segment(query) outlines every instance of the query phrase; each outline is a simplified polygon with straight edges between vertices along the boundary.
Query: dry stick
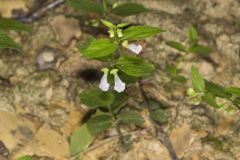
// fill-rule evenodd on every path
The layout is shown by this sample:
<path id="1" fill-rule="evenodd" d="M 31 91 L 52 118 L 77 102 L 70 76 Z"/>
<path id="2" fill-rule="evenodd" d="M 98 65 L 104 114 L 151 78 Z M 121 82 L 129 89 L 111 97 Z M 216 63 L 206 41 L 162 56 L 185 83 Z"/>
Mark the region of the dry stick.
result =
<path id="1" fill-rule="evenodd" d="M 160 125 L 160 124 L 157 123 L 152 121 L 153 124 L 156 129 L 157 135 L 158 135 L 158 139 L 167 149 L 171 158 L 171 160 L 179 160 L 175 151 L 166 133 L 165 133 Z M 149 105 L 149 103 L 144 91 L 142 87 L 140 82 L 142 81 L 140 79 L 137 83 L 139 89 L 144 102 L 147 107 L 148 105 L 148 109 L 150 108 Z"/>
<path id="2" fill-rule="evenodd" d="M 39 18 L 46 12 L 49 10 L 54 8 L 58 6 L 63 3 L 64 3 L 65 0 L 57 0 L 55 1 L 54 1 L 39 9 L 38 9 L 29 15 L 25 17 L 19 18 L 20 21 L 29 23 L 34 21 L 35 20 Z"/>

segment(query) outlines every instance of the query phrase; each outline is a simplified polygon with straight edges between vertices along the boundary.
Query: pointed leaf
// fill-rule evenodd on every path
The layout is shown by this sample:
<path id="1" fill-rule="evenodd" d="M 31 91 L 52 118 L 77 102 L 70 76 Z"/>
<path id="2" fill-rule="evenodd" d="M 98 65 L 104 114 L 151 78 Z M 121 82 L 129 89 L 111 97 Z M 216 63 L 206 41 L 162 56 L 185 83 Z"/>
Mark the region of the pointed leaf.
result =
<path id="1" fill-rule="evenodd" d="M 114 95 L 113 93 L 109 91 L 110 92 L 104 92 L 98 89 L 90 89 L 88 90 L 83 91 L 80 95 L 81 102 L 88 106 L 90 109 L 94 109 L 101 106 L 102 107 L 110 107 L 114 100 Z"/>
<path id="2" fill-rule="evenodd" d="M 176 66 L 172 65 L 166 65 L 164 69 L 164 71 L 172 76 L 176 76 L 178 73 L 178 68 Z"/>
<path id="3" fill-rule="evenodd" d="M 106 130 L 112 126 L 113 124 L 113 120 L 111 116 L 110 115 L 102 114 L 100 115 L 99 115 L 92 117 L 89 121 L 88 119 L 87 125 L 86 123 L 88 130 L 89 128 L 90 133 L 95 134 L 97 134 Z"/>
<path id="4" fill-rule="evenodd" d="M 91 58 L 99 58 L 104 57 L 110 55 L 115 52 L 117 48 L 117 44 L 113 43 L 111 40 L 107 39 L 100 39 L 96 40 L 93 40 L 85 50 L 82 54 L 84 56 L 82 57 Z"/>
<path id="5" fill-rule="evenodd" d="M 190 44 L 195 44 L 198 40 L 198 34 L 196 30 L 193 26 L 189 27 L 188 32 L 188 33 Z"/>
<path id="6" fill-rule="evenodd" d="M 67 0 L 66 4 L 69 6 L 81 11 L 90 12 L 98 13 L 99 14 L 103 14 L 104 12 L 103 6 L 102 5 L 91 0 Z"/>
<path id="7" fill-rule="evenodd" d="M 218 84 L 214 83 L 210 81 L 205 80 L 205 85 L 206 91 L 214 95 L 215 96 L 228 99 L 231 98 L 231 93 L 228 92 L 225 88 Z"/>
<path id="8" fill-rule="evenodd" d="M 139 40 L 156 35 L 164 31 L 163 29 L 154 27 L 146 26 L 133 26 L 131 27 L 130 27 L 123 31 L 123 36 L 122 40 Z"/>
<path id="9" fill-rule="evenodd" d="M 210 53 L 213 51 L 211 49 L 205 46 L 196 44 L 194 45 L 188 49 L 189 52 L 199 54 L 205 55 Z"/>
<path id="10" fill-rule="evenodd" d="M 123 112 L 119 114 L 117 118 L 120 123 L 128 124 L 132 124 L 141 125 L 144 123 L 144 119 L 136 112 L 128 111 L 124 112 Z"/>
<path id="11" fill-rule="evenodd" d="M 236 97 L 235 99 L 234 97 L 233 103 L 239 110 L 240 108 L 240 97 Z"/>
<path id="12" fill-rule="evenodd" d="M 14 20 L 8 19 L 0 19 L 0 29 L 3 30 L 7 30 L 22 31 L 29 31 L 27 32 L 31 31 L 31 27 L 28 25 L 18 22 Z"/>
<path id="13" fill-rule="evenodd" d="M 101 22 L 107 27 L 110 28 L 114 28 L 114 24 L 113 24 L 110 22 L 106 20 L 103 20 L 102 18 Z"/>
<path id="14" fill-rule="evenodd" d="M 114 110 L 114 112 L 118 112 L 118 111 L 123 104 L 128 100 L 128 96 L 124 93 L 121 93 L 115 92 L 115 99 L 112 105 L 111 106 L 112 110 Z"/>
<path id="15" fill-rule="evenodd" d="M 186 48 L 180 43 L 175 41 L 170 41 L 166 42 L 167 45 L 180 51 L 186 52 Z"/>
<path id="16" fill-rule="evenodd" d="M 205 94 L 202 98 L 203 102 L 204 101 L 211 106 L 217 108 L 219 108 L 219 106 L 216 102 L 214 95 L 210 93 Z"/>
<path id="17" fill-rule="evenodd" d="M 122 4 L 114 8 L 113 8 L 112 12 L 117 15 L 120 16 L 124 16 L 122 17 L 134 15 L 141 13 L 148 11 L 147 10 L 143 5 L 135 3 L 124 3 L 126 4 Z"/>
<path id="18" fill-rule="evenodd" d="M 128 23 L 121 23 L 117 25 L 118 28 L 122 28 L 128 26 L 130 24 Z"/>
<path id="19" fill-rule="evenodd" d="M 118 68 L 122 71 L 128 75 L 135 77 L 145 76 L 150 74 L 154 73 L 155 69 L 154 65 L 153 65 L 149 63 L 144 62 L 141 58 L 133 56 L 123 56 L 119 58 L 116 63 L 117 68 Z"/>
<path id="20" fill-rule="evenodd" d="M 226 89 L 227 92 L 236 96 L 240 96 L 240 88 L 234 87 L 230 87 Z"/>
<path id="21" fill-rule="evenodd" d="M 91 133 L 90 132 L 85 123 L 84 125 L 83 125 L 78 129 L 73 132 L 70 138 L 70 151 L 71 155 L 75 155 L 84 151 L 85 151 L 92 142 L 94 139 L 96 135 L 95 135 Z"/>
<path id="22" fill-rule="evenodd" d="M 205 90 L 205 83 L 203 78 L 198 71 L 198 69 L 194 66 L 192 66 L 191 69 L 191 73 L 192 83 L 195 89 L 200 92 L 204 92 Z"/>
<path id="23" fill-rule="evenodd" d="M 21 50 L 21 49 L 20 45 L 16 43 L 13 39 L 8 36 L 3 32 L 0 31 L 0 48 L 9 48 L 17 50 Z"/>
<path id="24" fill-rule="evenodd" d="M 150 114 L 150 118 L 157 122 L 161 124 L 167 123 L 168 122 L 168 118 L 164 110 L 160 109 L 156 109 L 158 110 L 151 111 Z"/>

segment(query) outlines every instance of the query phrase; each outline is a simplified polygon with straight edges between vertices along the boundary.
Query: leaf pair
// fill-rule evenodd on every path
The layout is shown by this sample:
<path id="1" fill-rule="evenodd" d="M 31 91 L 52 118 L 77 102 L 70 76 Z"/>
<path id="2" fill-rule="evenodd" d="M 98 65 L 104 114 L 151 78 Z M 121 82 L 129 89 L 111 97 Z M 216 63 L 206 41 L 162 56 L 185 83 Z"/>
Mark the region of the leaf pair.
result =
<path id="1" fill-rule="evenodd" d="M 227 100 L 233 103 L 236 107 L 240 109 L 240 88 L 234 87 L 224 88 L 223 86 L 219 85 L 207 80 L 204 80 L 202 76 L 199 73 L 196 67 L 192 66 L 191 72 L 192 82 L 194 88 L 197 92 L 201 92 L 202 94 L 202 100 L 208 104 L 216 108 L 221 108 L 224 106 L 222 105 L 217 104 L 216 99 L 216 97 L 222 98 Z M 228 108 L 232 108 L 232 106 L 228 106 Z"/>
<path id="2" fill-rule="evenodd" d="M 164 70 L 171 78 L 173 80 L 180 83 L 185 83 L 187 81 L 186 77 L 183 76 L 179 74 L 180 71 L 179 70 L 176 66 L 172 65 L 166 65 L 164 69 Z"/>
<path id="3" fill-rule="evenodd" d="M 212 50 L 209 48 L 200 44 L 198 44 L 199 38 L 198 34 L 195 28 L 191 26 L 188 30 L 189 46 L 188 48 L 181 43 L 180 42 L 172 41 L 167 41 L 166 44 L 171 47 L 178 50 L 179 51 L 189 53 L 187 52 L 205 55 L 211 53 Z"/>

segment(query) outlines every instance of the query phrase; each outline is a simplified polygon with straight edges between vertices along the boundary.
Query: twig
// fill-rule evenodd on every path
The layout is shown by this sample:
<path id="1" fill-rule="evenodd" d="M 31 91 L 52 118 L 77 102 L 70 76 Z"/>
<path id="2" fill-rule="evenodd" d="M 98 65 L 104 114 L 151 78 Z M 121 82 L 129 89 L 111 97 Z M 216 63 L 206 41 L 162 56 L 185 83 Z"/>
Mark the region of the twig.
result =
<path id="1" fill-rule="evenodd" d="M 54 8 L 58 6 L 63 3 L 64 3 L 65 0 L 57 0 L 55 1 L 54 1 L 41 8 L 36 10 L 28 15 L 24 17 L 19 18 L 18 20 L 22 22 L 30 23 L 39 18 L 49 10 Z"/>
<path id="2" fill-rule="evenodd" d="M 171 160 L 179 160 L 175 151 L 166 133 L 165 133 L 160 125 L 160 124 L 157 123 L 152 121 L 153 124 L 156 129 L 156 130 L 158 137 L 159 140 L 167 149 L 171 158 Z M 145 94 L 145 93 L 140 83 L 141 80 L 139 80 L 139 82 L 137 84 L 139 89 L 144 102 L 147 107 L 148 105 L 148 109 L 150 108 L 149 105 L 149 103 L 146 95 Z"/>

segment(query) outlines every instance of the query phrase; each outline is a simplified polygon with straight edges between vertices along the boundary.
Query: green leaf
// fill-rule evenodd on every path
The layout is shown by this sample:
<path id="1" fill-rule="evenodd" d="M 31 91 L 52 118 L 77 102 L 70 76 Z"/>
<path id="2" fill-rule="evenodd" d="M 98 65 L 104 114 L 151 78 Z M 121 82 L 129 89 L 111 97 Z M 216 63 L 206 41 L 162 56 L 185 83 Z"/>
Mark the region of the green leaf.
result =
<path id="1" fill-rule="evenodd" d="M 120 123 L 129 124 L 143 125 L 144 121 L 144 119 L 136 112 L 128 111 L 127 111 L 120 113 L 117 117 L 117 118 Z"/>
<path id="2" fill-rule="evenodd" d="M 185 83 L 187 80 L 187 78 L 183 76 L 179 75 L 178 75 L 174 77 L 173 76 L 173 80 L 175 80 L 177 82 L 181 83 Z"/>
<path id="3" fill-rule="evenodd" d="M 198 39 L 198 34 L 196 30 L 193 26 L 189 27 L 188 32 L 188 33 L 190 44 L 194 44 L 197 43 L 199 38 Z"/>
<path id="4" fill-rule="evenodd" d="M 121 71 L 119 72 L 118 73 L 119 77 L 121 77 L 121 80 L 126 83 L 129 84 L 135 83 L 139 80 L 138 79 L 137 77 L 130 76 Z"/>
<path id="5" fill-rule="evenodd" d="M 9 48 L 17 50 L 21 50 L 21 49 L 20 45 L 16 43 L 13 39 L 8 36 L 3 32 L 0 31 L 0 48 Z"/>
<path id="6" fill-rule="evenodd" d="M 103 20 L 102 18 L 101 22 L 107 27 L 110 28 L 114 28 L 115 27 L 114 24 L 113 24 L 110 22 L 106 20 Z"/>
<path id="7" fill-rule="evenodd" d="M 166 65 L 164 69 L 164 71 L 172 76 L 176 76 L 178 74 L 178 70 L 176 66 L 172 65 Z"/>
<path id="8" fill-rule="evenodd" d="M 156 109 L 158 110 L 155 110 L 151 112 L 150 113 L 150 118 L 157 122 L 161 124 L 163 124 L 168 122 L 168 118 L 164 110 L 160 109 Z"/>
<path id="9" fill-rule="evenodd" d="M 122 40 L 139 40 L 156 35 L 164 31 L 163 29 L 154 27 L 146 26 L 133 26 L 131 27 L 130 27 L 123 31 L 123 35 Z"/>
<path id="10" fill-rule="evenodd" d="M 206 91 L 214 95 L 215 96 L 228 99 L 231 98 L 231 94 L 227 92 L 225 88 L 217 84 L 210 81 L 205 80 L 205 85 Z"/>
<path id="11" fill-rule="evenodd" d="M 236 97 L 235 99 L 234 97 L 233 103 L 239 110 L 240 108 L 240 97 Z"/>
<path id="12" fill-rule="evenodd" d="M 115 112 L 119 112 L 118 111 L 123 104 L 128 100 L 128 96 L 127 95 L 123 93 L 119 93 L 115 92 L 115 99 L 112 105 L 111 106 L 111 107 Z"/>
<path id="13" fill-rule="evenodd" d="M 211 49 L 205 46 L 197 44 L 196 44 L 192 46 L 188 49 L 189 52 L 199 54 L 205 55 L 210 53 L 213 51 Z"/>
<path id="14" fill-rule="evenodd" d="M 3 30 L 7 30 L 22 31 L 27 31 L 27 32 L 31 31 L 31 27 L 28 25 L 18 22 L 14 20 L 8 19 L 0 19 L 0 29 Z"/>
<path id="15" fill-rule="evenodd" d="M 153 111 L 160 108 L 160 106 L 159 102 L 158 102 L 154 100 L 149 100 L 148 102 L 149 106 L 149 110 L 152 111 Z"/>
<path id="16" fill-rule="evenodd" d="M 94 37 L 89 37 L 91 38 L 88 38 L 85 42 L 81 44 L 77 44 L 77 47 L 79 51 L 83 53 L 83 52 L 87 51 L 86 50 L 93 41 L 96 40 Z"/>
<path id="17" fill-rule="evenodd" d="M 186 52 L 186 48 L 180 43 L 175 41 L 170 41 L 166 42 L 167 45 L 180 51 Z"/>
<path id="18" fill-rule="evenodd" d="M 88 148 L 88 147 L 93 141 L 96 135 L 95 135 L 91 133 L 90 132 L 85 123 L 84 125 L 83 125 L 78 129 L 73 132 L 70 138 L 70 151 L 71 155 L 75 155 L 84 151 Z"/>
<path id="19" fill-rule="evenodd" d="M 234 87 L 230 87 L 224 90 L 228 91 L 227 92 L 236 96 L 240 96 L 240 88 Z"/>
<path id="20" fill-rule="evenodd" d="M 113 124 L 113 120 L 111 116 L 110 115 L 102 114 L 100 115 L 99 115 L 92 117 L 89 121 L 88 119 L 87 126 L 88 130 L 89 128 L 90 133 L 95 134 L 97 134 L 106 130 L 112 126 Z"/>
<path id="21" fill-rule="evenodd" d="M 102 5 L 91 0 L 67 0 L 66 4 L 69 6 L 81 11 L 90 12 L 96 13 L 99 14 L 103 14 L 104 12 L 103 6 Z"/>
<path id="22" fill-rule="evenodd" d="M 114 100 L 114 94 L 112 92 L 108 91 L 109 92 L 104 92 L 98 89 L 90 89 L 88 90 L 83 91 L 80 95 L 81 102 L 88 106 L 90 109 L 94 109 L 101 106 L 102 107 L 110 107 Z"/>
<path id="23" fill-rule="evenodd" d="M 100 39 L 96 40 L 93 40 L 88 46 L 83 53 L 82 52 L 83 57 L 90 58 L 98 58 L 105 57 L 112 54 L 113 53 L 117 50 L 117 44 L 113 43 L 111 40 L 107 39 Z"/>
<path id="24" fill-rule="evenodd" d="M 216 102 L 214 95 L 210 93 L 205 94 L 202 98 L 203 102 L 204 101 L 211 106 L 217 108 L 219 108 L 219 106 Z"/>
<path id="25" fill-rule="evenodd" d="M 205 90 L 205 83 L 203 77 L 199 74 L 198 69 L 194 66 L 192 66 L 191 69 L 191 73 L 192 83 L 195 89 L 200 92 L 204 92 Z"/>
<path id="26" fill-rule="evenodd" d="M 117 68 L 118 68 L 122 71 L 128 75 L 135 77 L 145 76 L 150 74 L 154 73 L 155 69 L 154 65 L 153 65 L 149 63 L 144 62 L 141 58 L 133 56 L 123 56 L 119 58 L 116 63 Z"/>
<path id="27" fill-rule="evenodd" d="M 117 25 L 118 28 L 122 28 L 128 26 L 130 24 L 128 23 L 121 23 Z"/>
<path id="28" fill-rule="evenodd" d="M 143 5 L 135 3 L 124 3 L 126 4 L 122 4 L 114 8 L 113 8 L 112 12 L 117 15 L 120 16 L 124 16 L 122 17 L 129 16 L 138 14 L 148 11 Z"/>
<path id="29" fill-rule="evenodd" d="M 27 155 L 17 158 L 17 160 L 32 160 L 32 157 L 30 155 Z"/>

